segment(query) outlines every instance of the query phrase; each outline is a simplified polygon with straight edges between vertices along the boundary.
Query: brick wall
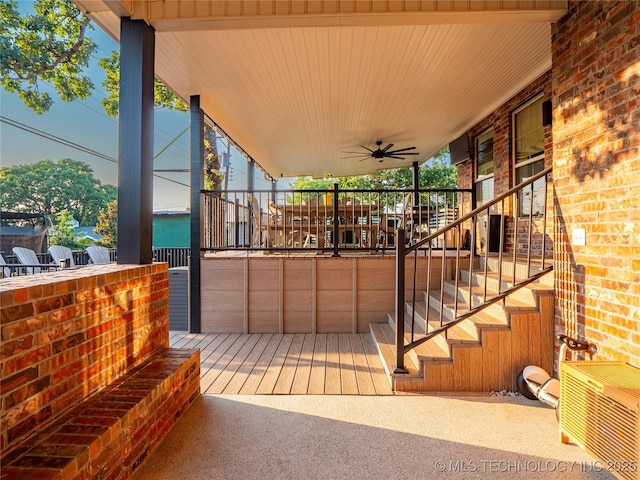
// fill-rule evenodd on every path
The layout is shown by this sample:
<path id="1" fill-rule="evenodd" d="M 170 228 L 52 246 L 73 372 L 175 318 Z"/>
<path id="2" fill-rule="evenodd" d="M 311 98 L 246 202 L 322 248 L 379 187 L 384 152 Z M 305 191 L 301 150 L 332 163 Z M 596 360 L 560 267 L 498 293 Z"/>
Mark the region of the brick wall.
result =
<path id="1" fill-rule="evenodd" d="M 143 360 L 158 349 L 168 346 L 168 264 L 156 264 L 149 266 L 106 265 L 0 280 L 0 317 L 1 339 L 0 347 L 1 395 L 1 446 L 4 453 L 20 440 L 37 431 L 50 419 L 110 383 L 131 366 Z"/>
<path id="2" fill-rule="evenodd" d="M 544 100 L 551 98 L 552 90 L 551 71 L 548 71 L 511 98 L 490 115 L 477 124 L 467 132 L 469 136 L 471 145 L 471 160 L 458 165 L 458 188 L 471 188 L 476 177 L 475 152 L 475 137 L 491 127 L 494 132 L 494 192 L 496 197 L 514 186 L 514 176 L 512 152 L 512 130 L 513 126 L 512 117 L 513 111 L 542 92 Z M 504 213 L 507 217 L 507 232 L 505 249 L 509 252 L 513 252 L 513 233 L 514 225 L 512 208 L 507 202 Z M 519 222 L 517 253 L 526 255 L 529 238 L 528 231 L 529 227 L 528 223 Z M 552 166 L 553 156 L 552 127 L 545 127 L 545 168 Z M 536 221 L 532 238 L 533 251 L 535 255 L 541 255 L 543 221 Z M 552 231 L 546 231 L 545 248 L 547 255 L 551 258 L 553 247 Z M 553 205 L 550 198 L 547 205 Z M 496 210 L 491 213 L 503 213 Z"/>
<path id="3" fill-rule="evenodd" d="M 598 353 L 593 359 L 620 359 L 640 367 L 640 136 L 638 132 L 640 121 L 640 2 L 634 1 L 569 1 L 569 13 L 553 27 L 553 150 L 556 252 L 555 265 L 556 305 L 556 330 L 587 339 L 597 345 Z M 571 242 L 574 229 L 586 229 L 586 245 L 580 246 Z"/>

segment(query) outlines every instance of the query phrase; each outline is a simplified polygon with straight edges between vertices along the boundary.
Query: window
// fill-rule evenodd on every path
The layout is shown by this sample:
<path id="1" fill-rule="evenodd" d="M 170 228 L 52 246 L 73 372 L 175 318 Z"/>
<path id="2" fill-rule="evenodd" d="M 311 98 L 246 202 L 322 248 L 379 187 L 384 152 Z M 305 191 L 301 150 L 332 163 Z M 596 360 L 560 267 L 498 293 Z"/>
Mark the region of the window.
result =
<path id="1" fill-rule="evenodd" d="M 494 168 L 493 141 L 493 130 L 490 129 L 477 136 L 475 141 L 476 157 L 476 194 L 477 206 L 480 206 L 494 198 L 494 178 L 493 174 Z"/>
<path id="2" fill-rule="evenodd" d="M 515 183 L 516 186 L 544 169 L 544 129 L 542 117 L 542 108 L 543 98 L 542 94 L 513 113 L 513 135 L 515 162 Z M 527 188 L 518 195 L 518 210 L 520 216 L 528 216 L 531 211 L 534 216 L 543 215 L 544 203 L 544 178 L 533 183 L 533 190 Z"/>

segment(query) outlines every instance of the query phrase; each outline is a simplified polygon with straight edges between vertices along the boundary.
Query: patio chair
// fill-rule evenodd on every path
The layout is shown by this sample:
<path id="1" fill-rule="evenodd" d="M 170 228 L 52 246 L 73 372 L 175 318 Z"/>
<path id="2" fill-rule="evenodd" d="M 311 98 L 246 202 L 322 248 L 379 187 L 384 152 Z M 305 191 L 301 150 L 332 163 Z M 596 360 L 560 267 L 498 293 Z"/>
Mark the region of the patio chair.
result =
<path id="1" fill-rule="evenodd" d="M 106 247 L 100 246 L 90 246 L 86 248 L 86 251 L 89 256 L 92 263 L 96 265 L 107 264 L 111 263 L 110 254 L 109 256 L 109 251 Z"/>
<path id="2" fill-rule="evenodd" d="M 398 229 L 405 229 L 407 233 L 406 239 L 407 243 L 411 241 L 413 232 L 412 207 L 412 201 L 413 193 L 408 193 L 403 200 L 402 212 L 398 213 L 394 213 L 390 214 L 386 213 L 380 216 L 380 221 L 378 227 L 378 237 L 377 248 L 389 248 L 389 240 L 393 238 L 393 244 L 395 247 L 395 231 Z"/>
<path id="3" fill-rule="evenodd" d="M 4 267 L 0 269 L 0 278 L 7 278 L 11 277 L 11 269 L 9 268 L 4 268 Z M 8 265 L 2 255 L 0 255 L 0 266 Z"/>
<path id="4" fill-rule="evenodd" d="M 73 254 L 70 248 L 63 246 L 57 245 L 53 245 L 48 248 L 48 250 L 55 264 L 60 264 L 61 260 L 69 260 L 69 266 L 74 267 L 75 265 Z"/>
<path id="5" fill-rule="evenodd" d="M 20 263 L 24 265 L 29 265 L 26 267 L 24 267 L 27 274 L 32 274 L 41 273 L 42 269 L 36 266 L 41 265 L 39 260 L 36 254 L 33 250 L 27 248 L 21 247 L 13 247 L 13 251 Z"/>

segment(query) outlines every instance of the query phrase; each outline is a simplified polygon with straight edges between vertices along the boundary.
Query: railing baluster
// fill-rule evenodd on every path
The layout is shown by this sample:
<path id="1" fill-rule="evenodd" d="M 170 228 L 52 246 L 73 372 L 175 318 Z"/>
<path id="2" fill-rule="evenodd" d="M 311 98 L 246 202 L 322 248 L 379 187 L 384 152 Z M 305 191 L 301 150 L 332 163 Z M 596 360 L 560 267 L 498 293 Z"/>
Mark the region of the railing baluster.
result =
<path id="1" fill-rule="evenodd" d="M 396 350 L 396 368 L 393 373 L 408 373 L 404 364 L 404 314 L 405 292 L 405 260 L 406 256 L 405 249 L 405 233 L 404 229 L 396 229 L 396 287 L 397 285 L 396 298 L 395 324 L 396 334 L 395 342 Z"/>

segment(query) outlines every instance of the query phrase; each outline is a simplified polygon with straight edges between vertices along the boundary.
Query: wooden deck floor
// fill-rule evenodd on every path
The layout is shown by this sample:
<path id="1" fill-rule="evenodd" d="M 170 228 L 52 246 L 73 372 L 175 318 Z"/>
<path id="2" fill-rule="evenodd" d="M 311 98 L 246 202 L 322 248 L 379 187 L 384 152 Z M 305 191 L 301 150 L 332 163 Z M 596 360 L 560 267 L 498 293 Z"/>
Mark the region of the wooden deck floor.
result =
<path id="1" fill-rule="evenodd" d="M 386 377 L 371 336 L 367 334 L 190 334 L 185 332 L 170 332 L 170 343 L 172 347 L 200 348 L 201 352 L 201 392 L 212 394 L 297 394 L 392 395 L 391 387 Z"/>

